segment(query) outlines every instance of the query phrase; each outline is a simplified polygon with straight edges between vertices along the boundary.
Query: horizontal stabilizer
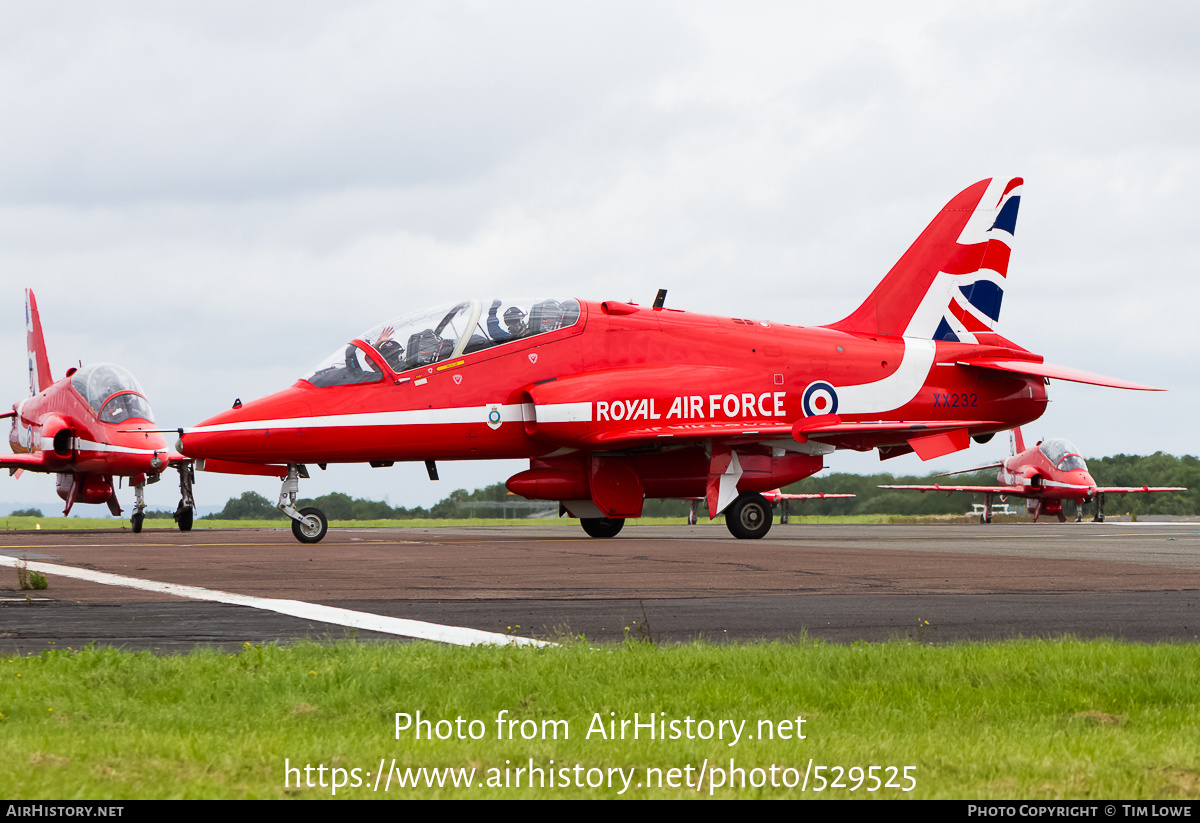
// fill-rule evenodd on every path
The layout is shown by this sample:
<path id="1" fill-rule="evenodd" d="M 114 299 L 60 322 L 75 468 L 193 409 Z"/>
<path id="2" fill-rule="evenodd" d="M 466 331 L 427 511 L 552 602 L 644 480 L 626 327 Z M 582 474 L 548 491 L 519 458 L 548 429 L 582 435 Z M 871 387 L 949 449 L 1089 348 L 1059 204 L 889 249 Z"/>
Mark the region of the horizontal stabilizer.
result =
<path id="1" fill-rule="evenodd" d="M 1022 360 L 980 359 L 957 360 L 958 365 L 1026 375 L 1125 389 L 1147 391 L 1165 391 L 1162 389 L 1081 370 L 1047 363 L 1039 363 Z"/>

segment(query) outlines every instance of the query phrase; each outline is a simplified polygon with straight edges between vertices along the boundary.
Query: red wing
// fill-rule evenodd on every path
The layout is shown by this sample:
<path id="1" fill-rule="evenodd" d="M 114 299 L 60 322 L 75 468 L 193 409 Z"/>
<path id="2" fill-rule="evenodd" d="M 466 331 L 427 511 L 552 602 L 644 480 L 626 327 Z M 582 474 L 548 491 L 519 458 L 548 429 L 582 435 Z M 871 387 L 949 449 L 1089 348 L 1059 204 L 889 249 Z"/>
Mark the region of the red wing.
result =
<path id="1" fill-rule="evenodd" d="M 1097 488 L 1097 492 L 1106 493 L 1117 493 L 1123 495 L 1129 493 L 1147 493 L 1158 492 L 1187 491 L 1187 487 L 1153 487 L 1143 486 L 1141 487 L 1101 487 Z"/>
<path id="2" fill-rule="evenodd" d="M 44 452 L 26 453 L 0 456 L 0 470 L 5 468 L 13 470 L 22 469 L 32 471 L 39 471 L 56 472 L 65 471 L 61 461 L 53 467 L 47 465 L 43 458 Z"/>
<path id="3" fill-rule="evenodd" d="M 1022 486 L 950 486 L 934 484 L 935 485 L 878 485 L 879 488 L 888 489 L 953 492 L 989 493 L 1020 497 L 1033 496 Z"/>
<path id="4" fill-rule="evenodd" d="M 213 473 L 262 476 L 273 476 L 283 479 L 287 474 L 287 467 L 283 466 L 247 463 L 215 459 L 198 459 L 195 466 L 198 470 Z M 177 456 L 183 461 L 191 458 Z"/>
<path id="5" fill-rule="evenodd" d="M 742 441 L 757 442 L 766 439 L 791 438 L 792 425 L 769 423 L 759 426 L 748 425 L 741 422 L 720 423 L 716 422 L 699 423 L 673 423 L 668 426 L 644 426 L 597 433 L 582 440 L 584 444 L 611 446 L 641 444 L 652 442 L 699 440 L 713 438 L 732 443 Z"/>
<path id="6" fill-rule="evenodd" d="M 862 422 L 844 421 L 837 415 L 822 415 L 798 421 L 791 429 L 794 434 L 812 438 L 823 439 L 839 435 L 901 433 L 916 437 L 955 429 L 985 427 L 1003 427 L 1003 423 L 999 421 L 979 420 L 896 421 L 874 421 Z"/>

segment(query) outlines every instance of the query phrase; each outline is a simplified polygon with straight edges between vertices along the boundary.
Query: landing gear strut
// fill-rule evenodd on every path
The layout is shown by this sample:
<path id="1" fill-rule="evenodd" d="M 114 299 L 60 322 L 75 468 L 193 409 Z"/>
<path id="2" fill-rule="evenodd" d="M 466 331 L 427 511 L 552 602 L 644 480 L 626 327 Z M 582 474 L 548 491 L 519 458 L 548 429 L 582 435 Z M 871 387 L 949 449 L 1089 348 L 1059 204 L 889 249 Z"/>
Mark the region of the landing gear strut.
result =
<path id="1" fill-rule="evenodd" d="M 287 475 L 283 482 L 277 507 L 292 519 L 292 531 L 298 541 L 310 544 L 320 542 L 327 533 L 328 526 L 326 517 L 319 509 L 310 507 L 298 511 L 294 505 L 298 496 L 298 482 L 301 477 L 308 478 L 306 466 L 289 463 Z"/>
<path id="2" fill-rule="evenodd" d="M 135 495 L 134 511 L 131 517 L 131 527 L 133 533 L 141 533 L 144 521 L 144 510 L 146 506 L 144 499 L 144 489 L 146 484 L 145 480 L 133 486 Z"/>
<path id="3" fill-rule="evenodd" d="M 185 532 L 192 530 L 195 503 L 192 494 L 192 489 L 194 482 L 194 465 L 189 461 L 175 464 L 180 474 L 180 483 L 181 499 L 174 515 L 174 519 L 180 531 Z"/>
<path id="4" fill-rule="evenodd" d="M 1099 492 L 1096 496 L 1096 511 L 1092 522 L 1104 522 L 1104 512 L 1103 512 L 1106 495 L 1104 492 Z"/>

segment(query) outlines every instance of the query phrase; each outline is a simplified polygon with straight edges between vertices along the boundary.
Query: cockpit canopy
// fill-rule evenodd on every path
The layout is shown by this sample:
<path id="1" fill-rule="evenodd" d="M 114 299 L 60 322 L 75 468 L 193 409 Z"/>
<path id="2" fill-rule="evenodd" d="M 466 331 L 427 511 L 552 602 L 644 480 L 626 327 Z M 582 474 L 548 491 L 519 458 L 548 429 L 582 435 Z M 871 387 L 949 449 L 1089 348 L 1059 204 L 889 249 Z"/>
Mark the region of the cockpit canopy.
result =
<path id="1" fill-rule="evenodd" d="M 301 379 L 319 387 L 377 382 L 384 378 L 377 361 L 384 362 L 394 372 L 402 372 L 574 325 L 580 318 L 581 310 L 577 299 L 505 300 L 496 298 L 489 300 L 464 300 L 402 315 L 375 326 L 347 345 L 339 348 Z"/>
<path id="2" fill-rule="evenodd" d="M 1039 448 L 1046 457 L 1058 470 L 1065 471 L 1087 468 L 1085 461 L 1080 456 L 1075 445 L 1068 440 L 1060 438 L 1046 440 L 1039 444 Z"/>
<path id="3" fill-rule="evenodd" d="M 87 402 L 102 422 L 119 423 L 131 418 L 138 418 L 153 422 L 153 414 L 140 385 L 134 376 L 122 366 L 106 363 L 97 363 L 77 370 L 71 377 L 72 386 Z"/>

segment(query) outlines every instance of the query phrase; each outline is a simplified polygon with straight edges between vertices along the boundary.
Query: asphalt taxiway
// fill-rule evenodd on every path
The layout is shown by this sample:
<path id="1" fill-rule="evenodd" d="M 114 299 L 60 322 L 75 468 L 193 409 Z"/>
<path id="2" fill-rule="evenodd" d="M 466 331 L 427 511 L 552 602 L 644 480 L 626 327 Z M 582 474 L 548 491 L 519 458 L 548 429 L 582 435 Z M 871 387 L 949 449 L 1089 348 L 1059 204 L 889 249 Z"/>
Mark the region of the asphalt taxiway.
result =
<path id="1" fill-rule="evenodd" d="M 547 639 L 581 634 L 600 641 L 648 634 L 660 642 L 783 639 L 805 636 L 840 642 L 908 637 L 930 642 L 1072 635 L 1150 642 L 1200 640 L 1200 522 L 1073 524 L 995 524 L 988 526 L 775 526 L 763 541 L 735 541 L 719 522 L 697 526 L 628 526 L 616 539 L 588 539 L 575 524 L 473 528 L 332 529 L 322 544 L 300 545 L 288 530 L 84 531 L 0 532 L 0 554 L 155 583 L 144 588 L 104 584 L 50 573 L 46 591 L 19 592 L 15 570 L 0 569 L 0 650 L 15 654 L 96 643 L 165 652 L 307 638 L 403 641 L 405 637 L 359 629 L 249 606 L 177 597 L 167 587 L 195 587 L 232 595 L 328 606 L 368 614 Z"/>

